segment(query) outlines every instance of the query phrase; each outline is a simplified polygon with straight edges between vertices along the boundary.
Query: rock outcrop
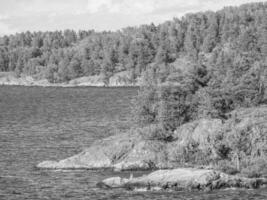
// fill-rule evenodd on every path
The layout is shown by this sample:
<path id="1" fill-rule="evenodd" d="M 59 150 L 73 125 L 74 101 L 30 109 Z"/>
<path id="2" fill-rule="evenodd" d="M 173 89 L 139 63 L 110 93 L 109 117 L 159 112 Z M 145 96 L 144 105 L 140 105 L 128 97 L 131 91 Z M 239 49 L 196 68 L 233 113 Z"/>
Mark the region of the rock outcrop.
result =
<path id="1" fill-rule="evenodd" d="M 108 85 L 112 87 L 130 86 L 138 86 L 140 85 L 137 79 L 137 82 L 133 82 L 132 80 L 131 73 L 127 71 L 123 71 L 121 72 L 115 73 L 114 75 L 109 78 L 109 82 Z"/>
<path id="2" fill-rule="evenodd" d="M 37 165 L 38 168 L 57 169 L 81 169 L 85 168 L 87 169 L 108 168 L 113 168 L 115 162 L 119 162 L 121 160 L 132 150 L 135 145 L 140 139 L 140 137 L 134 133 L 128 134 L 117 135 L 109 137 L 99 141 L 96 141 L 92 146 L 80 153 L 76 155 L 60 161 L 59 162 L 51 161 L 45 161 Z"/>
<path id="3" fill-rule="evenodd" d="M 59 169 L 71 169 L 84 168 L 88 169 L 105 168 L 111 168 L 115 170 L 137 170 L 160 169 L 172 169 L 182 166 L 196 166 L 196 164 L 201 166 L 209 164 L 209 159 L 222 159 L 220 153 L 226 153 L 218 148 L 217 141 L 219 137 L 222 147 L 228 147 L 231 138 L 223 139 L 229 134 L 226 129 L 233 129 L 242 133 L 247 130 L 252 131 L 251 134 L 249 131 L 248 137 L 253 136 L 253 140 L 248 139 L 246 143 L 253 142 L 250 146 L 257 150 L 254 157 L 250 156 L 251 159 L 260 154 L 261 162 L 263 165 L 267 162 L 264 159 L 266 155 L 266 150 L 267 116 L 267 106 L 262 107 L 253 109 L 243 109 L 239 111 L 232 117 L 224 123 L 218 119 L 202 119 L 185 124 L 181 126 L 174 132 L 170 141 L 147 139 L 143 137 L 144 132 L 150 129 L 134 129 L 120 135 L 113 136 L 97 141 L 88 148 L 79 154 L 58 162 L 52 161 L 46 161 L 37 165 L 38 168 Z M 257 165 L 258 160 L 256 159 L 250 162 Z M 220 132 L 224 131 L 222 136 Z M 230 128 L 232 126 L 235 128 Z"/>
<path id="4" fill-rule="evenodd" d="M 157 169 L 174 168 L 178 166 L 177 160 L 175 160 L 175 151 L 179 145 L 182 146 L 184 141 L 178 139 L 180 138 L 179 134 L 183 135 L 190 132 L 203 135 L 209 132 L 211 133 L 217 129 L 220 124 L 221 123 L 217 120 L 204 119 L 194 123 L 194 129 L 189 125 L 182 128 L 179 133 L 175 133 L 174 141 L 168 142 L 157 140 L 147 140 L 142 137 L 137 130 L 132 130 L 124 134 L 112 136 L 96 142 L 89 148 L 79 154 L 58 162 L 52 161 L 45 161 L 37 165 L 38 168 L 57 169 L 71 169 L 84 168 L 88 169 L 105 168 L 112 168 L 116 170 L 140 170 Z"/>
<path id="5" fill-rule="evenodd" d="M 69 81 L 68 85 L 71 86 L 85 86 L 108 87 L 124 87 L 139 86 L 139 82 L 137 79 L 137 82 L 133 82 L 131 77 L 131 73 L 127 71 L 123 71 L 114 74 L 110 77 L 109 78 L 105 78 L 105 76 L 100 74 L 101 75 L 90 76 L 82 77 Z"/>
<path id="6" fill-rule="evenodd" d="M 0 75 L 0 85 L 13 85 L 30 86 L 51 86 L 52 84 L 47 81 L 49 80 L 45 79 L 39 80 L 35 80 L 34 78 L 30 76 L 26 76 L 16 77 L 14 73 L 10 72 L 1 72 Z"/>
<path id="7" fill-rule="evenodd" d="M 118 177 L 110 178 L 104 180 L 98 183 L 97 186 L 103 188 L 124 188 L 132 190 L 137 190 L 141 189 L 146 190 L 174 190 L 178 191 L 183 190 L 204 190 L 206 191 L 218 189 L 235 187 L 236 188 L 258 188 L 267 184 L 267 180 L 265 179 L 256 178 L 252 179 L 235 176 L 228 175 L 217 171 L 211 170 L 200 169 L 178 168 L 180 169 L 166 170 L 159 170 L 147 175 L 140 177 L 127 179 Z"/>
<path id="8" fill-rule="evenodd" d="M 68 85 L 71 86 L 89 86 L 102 87 L 107 86 L 107 81 L 106 83 L 105 79 L 103 75 L 97 75 L 93 76 L 87 76 L 74 79 L 70 81 L 69 81 Z"/>

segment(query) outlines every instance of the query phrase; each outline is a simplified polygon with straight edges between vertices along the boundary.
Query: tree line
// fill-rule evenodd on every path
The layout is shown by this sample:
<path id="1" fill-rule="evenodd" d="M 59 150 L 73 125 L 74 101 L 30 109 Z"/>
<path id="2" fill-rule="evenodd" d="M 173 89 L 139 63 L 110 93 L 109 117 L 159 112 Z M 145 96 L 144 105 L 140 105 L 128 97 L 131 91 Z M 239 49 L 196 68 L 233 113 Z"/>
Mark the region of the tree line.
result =
<path id="1" fill-rule="evenodd" d="M 181 166 L 207 165 L 231 174 L 241 173 L 250 177 L 258 177 L 266 174 L 267 158 L 266 148 L 267 144 L 266 117 L 267 91 L 267 18 L 266 12 L 267 3 L 259 3 L 255 4 L 248 4 L 238 7 L 229 7 L 215 13 L 211 12 L 192 14 L 185 16 L 179 23 L 173 22 L 168 22 L 162 25 L 170 27 L 174 24 L 179 25 L 178 32 L 174 33 L 180 37 L 172 37 L 173 31 L 161 36 L 166 39 L 160 44 L 153 62 L 149 64 L 141 75 L 143 83 L 136 98 L 133 102 L 132 116 L 137 125 L 137 129 L 146 140 L 158 141 L 166 143 L 177 141 L 176 145 L 171 152 L 165 153 L 175 156 L 174 160 Z M 199 128 L 196 136 L 189 135 L 201 122 L 215 119 L 222 121 L 223 125 L 209 135 Z"/>
<path id="2" fill-rule="evenodd" d="M 169 29 L 166 31 L 159 31 L 159 45 L 152 63 L 148 65 L 142 75 L 145 84 L 141 87 L 138 95 L 134 103 L 133 116 L 139 126 L 145 126 L 154 124 L 166 133 L 174 131 L 178 127 L 183 124 L 204 117 L 219 118 L 224 120 L 228 118 L 228 113 L 238 108 L 244 108 L 256 106 L 267 103 L 266 87 L 267 83 L 267 22 L 266 13 L 267 3 L 255 3 L 243 5 L 239 7 L 228 7 L 215 13 L 209 12 L 186 15 L 184 18 L 163 24 L 159 26 L 161 30 Z"/>
<path id="3" fill-rule="evenodd" d="M 158 65 L 158 68 L 167 68 L 179 58 L 187 56 L 194 63 L 203 64 L 203 55 L 212 57 L 206 65 L 210 67 L 221 69 L 224 73 L 227 66 L 235 64 L 240 65 L 250 65 L 256 62 L 262 62 L 267 53 L 266 36 L 266 3 L 255 3 L 243 5 L 239 7 L 227 7 L 217 12 L 201 12 L 193 14 L 188 14 L 180 19 L 173 19 L 157 26 L 153 24 L 136 27 L 130 27 L 114 32 L 97 32 L 93 30 L 85 31 L 75 31 L 71 30 L 48 32 L 27 32 L 6 36 L 0 37 L 0 71 L 14 71 L 18 77 L 23 74 L 30 75 L 36 78 L 46 78 L 51 82 L 65 82 L 78 77 L 104 74 L 107 78 L 118 72 L 123 71 L 127 71 L 131 73 L 133 82 L 152 65 Z"/>
<path id="4" fill-rule="evenodd" d="M 115 73 L 126 71 L 130 73 L 132 82 L 142 79 L 142 84 L 136 98 L 133 102 L 132 117 L 146 138 L 167 142 L 172 139 L 172 135 L 178 126 L 203 118 L 218 118 L 224 121 L 226 130 L 221 130 L 214 134 L 214 141 L 208 138 L 210 144 L 220 153 L 218 165 L 223 167 L 230 168 L 234 165 L 235 160 L 242 161 L 245 169 L 253 169 L 258 176 L 266 167 L 266 129 L 253 130 L 257 127 L 253 121 L 246 123 L 242 129 L 235 131 L 235 125 L 242 120 L 242 116 L 230 116 L 233 111 L 242 108 L 252 107 L 252 111 L 258 115 L 265 117 L 265 110 L 261 111 L 261 105 L 267 105 L 267 3 L 258 3 L 246 4 L 239 7 L 228 7 L 216 12 L 202 12 L 186 15 L 180 19 L 176 18 L 156 26 L 152 24 L 138 27 L 130 27 L 114 32 L 97 32 L 93 30 L 76 32 L 72 30 L 49 32 L 29 32 L 6 36 L 0 38 L 0 71 L 8 72 L 13 71 L 17 76 L 30 75 L 37 79 L 47 78 L 51 83 L 66 82 L 82 76 L 103 75 L 107 80 Z M 199 164 L 204 160 L 213 160 L 209 145 L 203 153 L 198 143 L 188 141 L 187 145 L 179 152 L 190 161 Z M 249 153 L 247 146 L 250 142 L 252 144 Z M 236 170 L 240 171 L 239 166 Z"/>

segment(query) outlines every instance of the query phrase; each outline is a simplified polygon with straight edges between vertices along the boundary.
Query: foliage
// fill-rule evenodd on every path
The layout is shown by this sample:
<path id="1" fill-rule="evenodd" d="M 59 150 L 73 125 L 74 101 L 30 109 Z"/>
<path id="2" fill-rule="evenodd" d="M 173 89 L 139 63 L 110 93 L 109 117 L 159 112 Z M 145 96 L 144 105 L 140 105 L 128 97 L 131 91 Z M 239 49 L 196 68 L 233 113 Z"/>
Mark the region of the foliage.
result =
<path id="1" fill-rule="evenodd" d="M 186 87 L 169 85 L 161 85 L 158 92 L 159 92 L 159 104 L 157 120 L 164 128 L 165 130 L 169 131 L 173 131 L 179 126 L 191 120 L 193 112 L 192 111 L 192 94 L 188 91 Z"/>
<path id="2" fill-rule="evenodd" d="M 227 7 L 217 12 L 203 12 L 187 15 L 179 19 L 173 19 L 157 26 L 153 24 L 126 28 L 116 32 L 74 31 L 70 30 L 50 32 L 28 32 L 6 36 L 0 38 L 0 71 L 14 71 L 18 77 L 25 74 L 35 77 L 46 78 L 51 82 L 66 82 L 81 76 L 104 75 L 106 83 L 113 74 L 124 71 L 131 73 L 132 82 L 142 79 L 142 85 L 132 107 L 133 119 L 140 127 L 140 134 L 147 139 L 154 139 L 167 141 L 171 139 L 173 131 L 179 126 L 190 121 L 201 118 L 219 118 L 226 121 L 224 127 L 214 134 L 212 138 L 206 138 L 209 142 L 205 149 L 201 149 L 197 141 L 190 141 L 181 148 L 177 157 L 184 162 L 190 162 L 194 164 L 202 164 L 215 163 L 224 170 L 233 172 L 243 172 L 251 176 L 260 176 L 259 170 L 266 169 L 267 164 L 266 149 L 267 144 L 265 120 L 260 117 L 260 123 L 256 120 L 248 121 L 257 117 L 242 117 L 228 114 L 241 108 L 259 107 L 267 103 L 266 87 L 267 83 L 267 17 L 267 2 L 259 3 L 246 4 L 239 7 Z"/>
<path id="3" fill-rule="evenodd" d="M 263 175 L 266 173 L 267 161 L 267 129 L 266 106 L 264 107 L 237 110 L 231 113 L 231 115 L 227 121 L 215 132 L 210 135 L 205 139 L 208 143 L 200 148 L 199 143 L 201 141 L 189 140 L 185 140 L 182 147 L 178 150 L 183 152 L 176 160 L 200 165 L 205 164 L 211 164 L 223 171 L 231 174 L 238 173 L 243 173 L 250 177 L 254 177 Z M 184 159 L 181 159 L 181 155 L 183 156 Z"/>
<path id="4" fill-rule="evenodd" d="M 149 140 L 156 140 L 167 141 L 171 141 L 172 139 L 172 132 L 164 130 L 160 125 L 156 124 L 151 124 L 146 126 L 142 128 L 139 128 L 138 131 L 139 133 L 144 139 Z"/>
<path id="5" fill-rule="evenodd" d="M 180 19 L 173 19 L 157 26 L 153 24 L 127 28 L 114 32 L 77 31 L 69 30 L 49 32 L 25 32 L 7 36 L 0 37 L 0 71 L 15 71 L 17 75 L 26 74 L 37 77 L 51 70 L 52 64 L 54 76 L 49 75 L 50 82 L 64 82 L 78 77 L 85 76 L 104 74 L 109 77 L 115 73 L 126 70 L 132 73 L 134 82 L 143 73 L 148 70 L 150 65 L 154 63 L 160 65 L 159 69 L 163 69 L 169 66 L 179 58 L 187 56 L 198 65 L 204 65 L 214 72 L 217 81 L 227 81 L 216 76 L 224 75 L 233 69 L 240 71 L 248 70 L 247 67 L 256 62 L 263 63 L 266 58 L 266 11 L 267 3 L 262 3 L 246 4 L 239 7 L 228 7 L 216 12 L 204 12 L 186 15 Z M 204 52 L 210 59 L 201 59 Z M 253 57 L 248 62 L 243 59 L 247 57 Z"/>
<path id="6" fill-rule="evenodd" d="M 207 165 L 227 173 L 232 174 L 241 173 L 249 177 L 258 177 L 266 175 L 267 159 L 267 106 L 261 106 L 259 107 L 246 108 L 236 110 L 229 115 L 227 120 L 223 123 L 219 123 L 212 128 L 210 123 L 215 123 L 216 125 L 215 119 L 204 119 L 185 124 L 177 129 L 175 133 L 175 142 L 169 145 L 172 145 L 171 152 L 172 153 L 171 158 L 177 162 L 177 165 L 190 166 L 200 166 Z M 176 134 L 181 134 L 180 136 Z"/>

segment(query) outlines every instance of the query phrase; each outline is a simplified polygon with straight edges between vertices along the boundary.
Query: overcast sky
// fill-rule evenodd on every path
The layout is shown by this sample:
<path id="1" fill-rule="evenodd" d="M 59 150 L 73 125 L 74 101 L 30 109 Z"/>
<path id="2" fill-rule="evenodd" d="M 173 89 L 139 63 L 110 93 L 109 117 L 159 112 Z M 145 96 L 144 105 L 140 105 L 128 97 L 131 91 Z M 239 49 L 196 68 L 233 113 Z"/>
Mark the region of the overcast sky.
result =
<path id="1" fill-rule="evenodd" d="M 175 17 L 179 17 L 189 12 L 212 10 L 217 10 L 230 5 L 238 5 L 250 2 L 258 2 L 262 0 L 0 0 L 0 35 L 7 34 L 29 30 L 31 31 L 60 30 L 69 28 L 77 30 L 81 29 L 112 30 L 116 30 L 124 27 L 137 25 L 154 22 L 156 24 Z"/>

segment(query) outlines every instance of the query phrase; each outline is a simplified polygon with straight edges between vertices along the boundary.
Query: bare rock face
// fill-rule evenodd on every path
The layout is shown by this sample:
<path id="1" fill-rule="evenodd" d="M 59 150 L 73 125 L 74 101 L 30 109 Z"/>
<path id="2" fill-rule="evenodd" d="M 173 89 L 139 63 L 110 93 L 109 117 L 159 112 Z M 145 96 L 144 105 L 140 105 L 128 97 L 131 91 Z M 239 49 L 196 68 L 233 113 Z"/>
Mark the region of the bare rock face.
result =
<path id="1" fill-rule="evenodd" d="M 58 162 L 52 161 L 45 161 L 37 165 L 38 168 L 55 169 L 90 169 L 105 168 L 109 168 L 112 166 L 111 162 L 112 162 L 104 153 L 104 152 L 100 150 L 96 154 L 91 151 L 85 151 L 79 154 L 69 158 L 62 160 Z"/>
<path id="2" fill-rule="evenodd" d="M 110 77 L 108 78 L 103 75 L 104 74 L 89 76 L 85 76 L 73 79 L 68 82 L 60 83 L 51 83 L 46 79 L 43 78 L 41 79 L 34 77 L 26 75 L 21 76 L 23 77 L 18 77 L 12 72 L 0 72 L 0 85 L 13 85 L 34 86 L 41 86 L 45 87 L 49 86 L 66 87 L 90 86 L 99 87 L 125 87 L 138 86 L 140 85 L 138 77 L 135 81 L 132 80 L 131 73 L 127 71 L 123 71 L 114 74 Z"/>
<path id="3" fill-rule="evenodd" d="M 136 142 L 141 139 L 133 133 L 133 134 L 128 133 L 128 134 L 117 135 L 109 137 L 99 141 L 95 142 L 91 147 L 76 155 L 60 161 L 59 162 L 51 161 L 45 161 L 37 165 L 38 168 L 53 169 L 82 169 L 86 168 L 86 169 L 109 168 L 113 168 L 114 162 L 121 159 L 126 154 L 131 151 Z"/>
<path id="4" fill-rule="evenodd" d="M 158 141 L 148 141 L 144 140 L 146 141 L 141 141 L 137 143 L 129 153 L 121 160 L 114 164 L 114 168 L 118 170 L 139 170 L 137 169 L 146 170 L 156 168 L 161 168 L 161 164 L 162 165 L 165 163 L 166 159 L 163 154 L 164 154 L 164 149 L 166 148 L 166 144 L 162 142 Z"/>
<path id="5" fill-rule="evenodd" d="M 134 83 L 131 76 L 131 73 L 127 71 L 123 71 L 121 72 L 115 73 L 110 77 L 109 78 L 104 76 L 103 74 L 91 76 L 86 76 L 74 79 L 70 81 L 69 80 L 68 86 L 88 86 L 105 87 L 103 86 L 110 87 L 124 87 L 137 86 L 139 85 L 138 80 L 138 78 Z"/>
<path id="6" fill-rule="evenodd" d="M 187 123 L 177 128 L 174 132 L 173 137 L 174 141 L 170 143 L 166 144 L 168 145 L 167 150 L 168 159 L 169 163 L 173 163 L 177 162 L 178 157 L 183 157 L 183 149 L 186 148 L 192 144 L 197 144 L 200 151 L 205 150 L 209 145 L 210 147 L 210 140 L 214 134 L 217 130 L 220 130 L 223 125 L 222 120 L 218 119 L 200 119 L 195 121 Z"/>
<path id="7" fill-rule="evenodd" d="M 137 86 L 132 80 L 131 73 L 127 71 L 123 71 L 123 72 L 116 73 L 112 76 L 109 79 L 109 84 L 107 84 L 111 87 L 115 87 L 128 86 Z"/>
<path id="8" fill-rule="evenodd" d="M 117 170 L 144 170 L 151 169 L 174 168 L 176 165 L 171 164 L 173 149 L 177 148 L 177 142 L 169 143 L 157 140 L 145 140 L 135 131 L 130 131 L 127 133 L 109 137 L 96 142 L 90 147 L 79 154 L 76 155 L 58 162 L 52 161 L 46 161 L 37 165 L 38 168 L 57 169 L 73 169 L 84 168 L 88 169 L 105 168 L 113 168 Z M 204 134 L 211 133 L 217 126 L 220 122 L 214 121 L 203 120 L 200 122 L 195 122 L 194 132 L 191 129 L 191 124 L 184 126 L 179 132 L 180 136 L 191 135 Z"/>
<path id="9" fill-rule="evenodd" d="M 38 168 L 57 169 L 84 169 L 111 168 L 117 170 L 137 170 L 160 169 L 171 169 L 179 167 L 179 160 L 183 152 L 183 148 L 190 144 L 197 143 L 200 151 L 204 151 L 210 145 L 210 141 L 216 131 L 224 128 L 229 129 L 234 117 L 232 117 L 223 124 L 221 120 L 217 119 L 202 119 L 185 124 L 177 128 L 177 129 L 173 134 L 173 140 L 168 142 L 161 140 L 144 139 L 137 130 L 131 130 L 124 134 L 112 136 L 95 142 L 92 146 L 82 152 L 81 153 L 58 162 L 52 161 L 46 161 L 37 165 Z M 252 130 L 256 128 L 259 130 L 255 137 L 257 139 L 266 138 L 267 111 L 267 107 L 262 107 L 257 109 L 244 109 L 234 114 L 237 122 L 238 123 L 234 123 L 235 129 L 246 130 L 248 126 Z M 211 147 L 213 155 L 216 157 L 216 151 Z"/>
<path id="10" fill-rule="evenodd" d="M 132 190 L 137 190 L 141 189 L 146 190 L 206 190 L 210 190 L 226 188 L 234 187 L 239 188 L 257 188 L 266 185 L 267 181 L 264 179 L 252 179 L 244 178 L 236 176 L 231 176 L 217 171 L 200 169 L 178 168 L 180 169 L 166 170 L 159 170 L 147 175 L 140 177 L 129 179 L 122 179 L 118 177 L 110 178 L 102 181 L 97 185 L 102 188 L 116 188 L 120 187 Z"/>
<path id="11" fill-rule="evenodd" d="M 89 148 L 85 150 L 79 154 L 57 162 L 55 161 L 45 161 L 37 165 L 37 168 L 50 169 L 92 169 L 107 168 L 111 168 L 117 171 L 126 170 L 145 170 L 163 168 L 172 168 L 166 164 L 168 164 L 166 154 L 165 156 L 166 143 L 158 141 L 145 141 L 139 136 L 135 134 L 132 135 L 130 133 L 118 136 L 113 136 L 99 141 L 95 143 Z"/>
<path id="12" fill-rule="evenodd" d="M 220 125 L 220 121 L 216 120 L 203 120 L 185 125 L 179 129 L 175 136 L 179 141 L 167 142 L 156 140 L 146 140 L 141 137 L 137 131 L 130 131 L 124 134 L 109 137 L 96 142 L 90 147 L 79 154 L 57 162 L 53 161 L 46 161 L 37 165 L 38 168 L 57 169 L 81 169 L 112 168 L 116 170 L 143 170 L 154 169 L 173 168 L 177 166 L 173 160 L 173 156 L 174 152 L 177 148 L 178 143 L 183 143 L 183 140 L 178 139 L 182 137 L 198 137 L 198 135 L 212 134 L 212 131 Z M 194 129 L 191 128 L 193 123 Z"/>
<path id="13" fill-rule="evenodd" d="M 221 128 L 222 124 L 222 121 L 219 119 L 201 119 L 188 123 L 187 123 L 177 128 L 174 133 L 174 138 L 176 138 L 183 143 L 184 141 L 193 140 L 203 145 L 207 142 L 206 139 L 213 134 L 214 134 L 214 132 Z"/>

